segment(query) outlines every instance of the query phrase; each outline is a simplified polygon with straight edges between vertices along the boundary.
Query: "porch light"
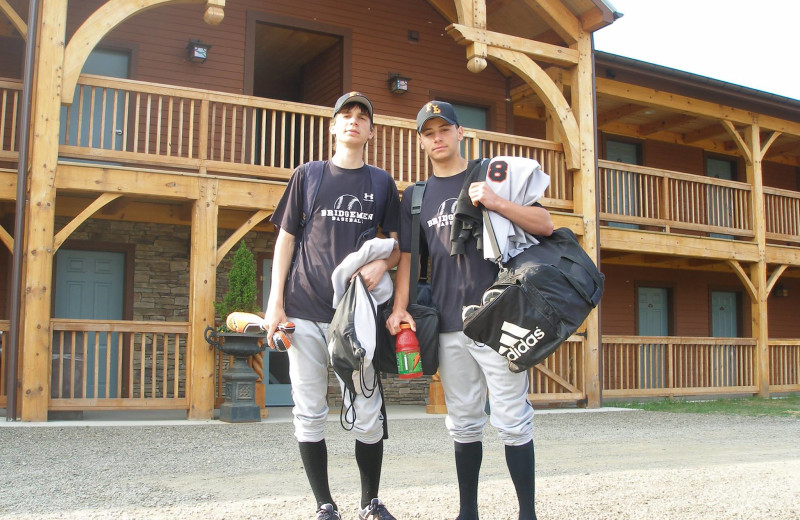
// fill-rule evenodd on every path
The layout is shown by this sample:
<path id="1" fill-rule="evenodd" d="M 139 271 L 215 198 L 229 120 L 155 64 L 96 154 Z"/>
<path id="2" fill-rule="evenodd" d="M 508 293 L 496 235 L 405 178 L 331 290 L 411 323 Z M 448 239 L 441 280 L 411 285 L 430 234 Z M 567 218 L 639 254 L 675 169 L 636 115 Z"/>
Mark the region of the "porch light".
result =
<path id="1" fill-rule="evenodd" d="M 410 80 L 410 78 L 404 77 L 397 73 L 389 73 L 388 86 L 391 93 L 396 94 L 403 94 L 408 91 L 408 83 Z"/>
<path id="2" fill-rule="evenodd" d="M 204 44 L 198 39 L 191 39 L 187 45 L 188 60 L 199 63 L 205 62 L 208 56 L 208 51 L 212 45 Z"/>
<path id="3" fill-rule="evenodd" d="M 784 285 L 780 284 L 776 286 L 775 287 L 772 292 L 774 296 L 780 298 L 784 298 L 789 296 L 789 291 Z"/>

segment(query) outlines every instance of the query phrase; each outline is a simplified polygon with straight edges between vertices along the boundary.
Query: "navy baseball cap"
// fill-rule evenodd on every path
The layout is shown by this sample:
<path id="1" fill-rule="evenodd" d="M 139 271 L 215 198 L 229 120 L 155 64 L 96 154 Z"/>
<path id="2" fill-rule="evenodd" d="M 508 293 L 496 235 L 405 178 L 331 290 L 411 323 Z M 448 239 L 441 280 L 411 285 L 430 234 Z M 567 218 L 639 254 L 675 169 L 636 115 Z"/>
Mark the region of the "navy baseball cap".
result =
<path id="1" fill-rule="evenodd" d="M 333 113 L 333 118 L 337 115 L 345 105 L 352 103 L 357 103 L 366 109 L 371 121 L 373 120 L 373 108 L 372 104 L 364 94 L 356 91 L 352 91 L 341 96 L 336 102 Z"/>
<path id="2" fill-rule="evenodd" d="M 433 118 L 442 118 L 448 123 L 453 125 L 460 126 L 454 109 L 450 103 L 434 100 L 425 104 L 419 111 L 416 120 L 418 134 L 426 122 Z"/>

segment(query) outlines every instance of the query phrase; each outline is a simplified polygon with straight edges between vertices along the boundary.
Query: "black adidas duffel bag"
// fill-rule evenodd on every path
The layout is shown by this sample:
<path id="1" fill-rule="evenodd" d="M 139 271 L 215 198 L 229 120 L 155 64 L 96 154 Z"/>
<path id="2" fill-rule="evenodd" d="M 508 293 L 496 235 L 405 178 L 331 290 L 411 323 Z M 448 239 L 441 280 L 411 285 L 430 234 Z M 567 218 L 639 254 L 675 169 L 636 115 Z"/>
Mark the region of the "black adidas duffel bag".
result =
<path id="1" fill-rule="evenodd" d="M 577 330 L 591 311 L 600 301 L 604 287 L 604 276 L 580 246 L 573 232 L 567 228 L 559 228 L 549 237 L 538 237 L 540 242 L 511 259 L 500 272 L 496 281 L 484 294 L 483 304 L 466 315 L 464 321 L 464 333 L 474 340 L 488 345 L 507 359 L 512 372 L 521 372 L 543 361 Z"/>

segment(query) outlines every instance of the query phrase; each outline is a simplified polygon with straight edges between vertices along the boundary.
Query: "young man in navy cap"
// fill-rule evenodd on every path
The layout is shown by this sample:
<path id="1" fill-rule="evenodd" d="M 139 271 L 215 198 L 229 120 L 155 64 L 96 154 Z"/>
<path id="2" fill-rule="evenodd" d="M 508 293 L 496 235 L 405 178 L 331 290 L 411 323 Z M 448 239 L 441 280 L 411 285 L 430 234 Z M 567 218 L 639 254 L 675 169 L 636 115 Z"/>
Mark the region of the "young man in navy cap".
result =
<path id="1" fill-rule="evenodd" d="M 386 171 L 364 164 L 364 147 L 373 134 L 373 106 L 362 93 L 351 92 L 340 97 L 335 105 L 330 130 L 335 139 L 335 154 L 322 167 L 322 176 L 309 215 L 304 215 L 305 192 L 308 187 L 308 164 L 301 165 L 294 172 L 283 196 L 270 220 L 280 229 L 275 243 L 270 292 L 265 319 L 270 325 L 267 338 L 271 338 L 279 323 L 292 320 L 296 327 L 288 353 L 292 388 L 295 437 L 298 441 L 302 462 L 315 497 L 318 520 L 333 520 L 341 518 L 329 487 L 324 429 L 328 412 L 327 398 L 329 357 L 326 334 L 334 313 L 332 306 L 334 291 L 330 275 L 347 255 L 355 251 L 361 235 L 371 227 L 379 226 L 386 235 L 397 239 L 399 198 L 394 181 Z M 352 430 L 356 439 L 355 455 L 361 478 L 360 520 L 395 520 L 378 498 L 383 452 L 382 394 L 377 391 L 368 398 L 358 394 L 352 403 L 356 419 Z M 396 266 L 400 251 L 396 249 L 389 258 L 368 263 L 359 270 L 369 290 L 376 286 L 385 272 Z M 374 370 L 371 364 L 365 369 L 364 380 L 373 380 Z M 378 184 L 389 187 L 380 194 L 376 188 Z"/>
<path id="2" fill-rule="evenodd" d="M 462 156 L 460 145 L 464 135 L 455 111 L 447 102 L 431 101 L 421 108 L 417 117 L 418 141 L 433 165 L 433 175 L 428 179 L 420 212 L 421 239 L 426 241 L 430 257 L 432 298 L 441 315 L 439 368 L 448 414 L 445 425 L 453 438 L 460 499 L 458 520 L 478 520 L 477 492 L 482 453 L 482 439 L 487 417 L 485 410 L 487 391 L 491 407 L 491 420 L 505 445 L 505 456 L 518 499 L 520 520 L 535 520 L 534 487 L 533 409 L 527 398 L 528 373 L 511 373 L 506 360 L 489 347 L 476 343 L 463 333 L 462 308 L 481 303 L 482 294 L 496 280 L 498 265 L 484 258 L 473 237 L 464 242 L 464 253 L 451 255 L 451 230 L 456 202 L 467 177 L 472 176 L 480 161 L 468 161 Z M 470 183 L 468 191 L 471 201 L 501 215 L 531 234 L 549 236 L 553 230 L 553 223 L 548 211 L 539 205 L 522 206 L 501 198 L 484 182 Z M 401 321 L 415 323 L 407 311 L 411 241 L 411 194 L 414 187 L 410 186 L 403 194 L 401 206 L 400 242 L 401 256 L 397 272 L 393 313 L 387 321 L 387 328 L 396 335 Z"/>

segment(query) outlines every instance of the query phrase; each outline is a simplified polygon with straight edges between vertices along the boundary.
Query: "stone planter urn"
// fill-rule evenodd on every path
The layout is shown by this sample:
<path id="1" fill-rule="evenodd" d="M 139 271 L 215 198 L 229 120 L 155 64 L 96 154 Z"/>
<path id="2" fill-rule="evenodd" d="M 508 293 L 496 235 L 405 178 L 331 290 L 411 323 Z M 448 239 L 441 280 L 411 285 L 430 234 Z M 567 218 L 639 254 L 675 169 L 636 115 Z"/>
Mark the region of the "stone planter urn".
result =
<path id="1" fill-rule="evenodd" d="M 203 334 L 207 342 L 222 352 L 234 357 L 234 361 L 222 374 L 225 401 L 220 407 L 219 420 L 226 422 L 236 423 L 261 421 L 261 411 L 255 400 L 255 389 L 258 376 L 247 363 L 248 358 L 264 351 L 267 346 L 265 341 L 259 346 L 259 340 L 266 340 L 263 333 L 251 333 L 219 332 L 208 325 Z"/>

